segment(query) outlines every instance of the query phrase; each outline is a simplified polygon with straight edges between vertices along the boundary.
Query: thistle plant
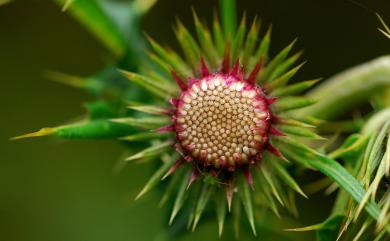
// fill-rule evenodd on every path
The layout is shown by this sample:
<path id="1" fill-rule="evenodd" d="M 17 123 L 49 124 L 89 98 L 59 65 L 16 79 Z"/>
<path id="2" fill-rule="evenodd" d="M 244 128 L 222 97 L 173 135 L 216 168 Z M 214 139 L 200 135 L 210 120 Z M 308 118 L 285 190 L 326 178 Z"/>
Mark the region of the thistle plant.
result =
<path id="1" fill-rule="evenodd" d="M 348 111 L 355 104 L 371 100 L 377 89 L 389 84 L 390 67 L 387 61 L 380 61 L 345 73 L 324 82 L 313 90 L 309 91 L 319 80 L 296 81 L 288 84 L 303 64 L 297 62 L 302 53 L 291 54 L 295 40 L 273 57 L 269 53 L 271 38 L 271 27 L 260 35 L 260 21 L 256 18 L 248 25 L 245 14 L 237 28 L 234 0 L 221 1 L 221 21 L 215 16 L 211 25 L 204 23 L 193 10 L 195 35 L 178 19 L 174 31 L 183 55 L 161 45 L 158 40 L 146 35 L 147 43 L 141 35 L 125 33 L 106 16 L 100 5 L 94 2 L 68 1 L 64 6 L 99 37 L 119 58 L 115 65 L 88 79 L 52 72 L 47 75 L 56 80 L 89 90 L 98 97 L 98 101 L 91 103 L 87 106 L 91 114 L 87 120 L 73 124 L 49 128 L 15 138 L 51 135 L 64 138 L 81 138 L 85 139 L 114 138 L 130 146 L 131 154 L 123 162 L 156 162 L 159 166 L 136 197 L 136 200 L 156 187 L 165 187 L 160 204 L 171 203 L 169 223 L 174 225 L 175 218 L 180 215 L 186 218 L 187 228 L 194 231 L 203 216 L 215 216 L 218 224 L 218 231 L 221 236 L 226 218 L 232 218 L 237 234 L 243 211 L 255 236 L 258 214 L 270 209 L 278 218 L 287 211 L 296 216 L 295 193 L 307 198 L 295 179 L 295 173 L 290 171 L 292 167 L 320 171 L 342 190 L 336 202 L 335 210 L 325 222 L 307 229 L 318 229 L 319 233 L 337 220 L 337 228 L 332 232 L 349 241 L 354 230 L 347 232 L 350 222 L 359 220 L 363 226 L 354 237 L 360 237 L 368 227 L 375 226 L 374 236 L 377 240 L 386 239 L 390 233 L 388 179 L 390 165 L 389 146 L 389 124 L 374 124 L 374 116 L 359 133 L 345 139 L 345 144 L 329 153 L 315 147 L 314 142 L 330 143 L 314 131 L 316 127 L 326 125 L 322 119 L 330 119 Z M 141 16 L 153 5 L 154 1 L 136 1 L 126 4 L 131 10 L 127 16 L 133 24 L 142 20 Z M 381 76 L 363 87 L 361 83 L 373 76 Z M 134 52 L 140 55 L 139 61 L 134 61 Z M 105 24 L 96 25 L 94 17 Z M 327 122 L 340 128 L 338 122 Z M 349 86 L 348 90 L 340 89 L 342 85 Z M 374 125 L 374 131 L 365 131 Z M 345 164 L 341 165 L 337 160 L 342 160 Z M 114 34 L 105 35 L 112 30 Z"/>

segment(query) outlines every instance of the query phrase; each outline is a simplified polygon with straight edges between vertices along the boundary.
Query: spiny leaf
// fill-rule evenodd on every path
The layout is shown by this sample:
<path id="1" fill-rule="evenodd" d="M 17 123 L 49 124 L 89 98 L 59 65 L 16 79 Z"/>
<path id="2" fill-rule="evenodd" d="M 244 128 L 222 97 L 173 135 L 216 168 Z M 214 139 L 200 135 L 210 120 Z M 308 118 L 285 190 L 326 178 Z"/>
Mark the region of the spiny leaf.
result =
<path id="1" fill-rule="evenodd" d="M 195 207 L 194 214 L 194 218 L 192 227 L 192 231 L 194 231 L 199 221 L 202 214 L 209 199 L 211 195 L 213 190 L 211 185 L 207 184 L 208 183 L 203 183 L 203 186 Z"/>
<path id="2" fill-rule="evenodd" d="M 42 128 L 40 131 L 16 137 L 12 139 L 19 139 L 44 136 L 51 135 L 67 139 L 94 139 L 113 138 L 125 136 L 135 131 L 127 125 L 119 123 L 115 123 L 108 120 L 95 120 L 93 121 L 86 121 L 55 127 Z"/>
<path id="3" fill-rule="evenodd" d="M 152 114 L 160 115 L 164 115 L 168 113 L 168 110 L 165 108 L 160 107 L 156 106 L 148 105 L 129 105 L 128 108 L 142 112 Z"/>
<path id="4" fill-rule="evenodd" d="M 290 176 L 290 175 L 280 163 L 276 160 L 271 160 L 273 161 L 268 161 L 269 165 L 273 166 L 273 171 L 277 173 L 279 178 L 283 180 L 286 185 L 287 185 L 301 195 L 306 198 L 308 198 L 296 182 L 293 177 Z"/>
<path id="5" fill-rule="evenodd" d="M 231 37 L 234 38 L 236 29 L 236 5 L 235 0 L 220 0 L 221 18 L 221 19 L 223 26 L 224 32 L 225 34 L 230 33 Z"/>
<path id="6" fill-rule="evenodd" d="M 136 0 L 132 2 L 135 9 L 138 13 L 138 14 L 143 15 L 147 13 L 157 2 L 157 0 Z"/>
<path id="7" fill-rule="evenodd" d="M 222 57 L 223 55 L 224 50 L 225 46 L 225 37 L 222 31 L 218 17 L 216 13 L 214 14 L 213 23 L 213 33 L 215 45 L 217 49 L 219 57 Z"/>
<path id="8" fill-rule="evenodd" d="M 267 66 L 266 71 L 262 72 L 263 73 L 261 76 L 261 80 L 265 80 L 267 82 L 271 81 L 273 79 L 269 79 L 269 75 L 286 59 L 289 53 L 294 45 L 296 41 L 296 38 L 295 40 L 277 54 L 271 61 Z"/>
<path id="9" fill-rule="evenodd" d="M 284 74 L 278 78 L 272 81 L 265 85 L 265 89 L 269 90 L 270 91 L 275 90 L 278 88 L 285 86 L 288 82 L 299 70 L 305 63 L 302 63 Z"/>
<path id="10" fill-rule="evenodd" d="M 316 126 L 301 121 L 289 118 L 278 117 L 277 124 L 284 125 L 293 126 L 304 127 L 313 128 Z"/>
<path id="11" fill-rule="evenodd" d="M 87 83 L 87 79 L 82 77 L 71 75 L 55 71 L 50 70 L 46 70 L 48 71 L 45 71 L 44 75 L 51 80 L 67 85 L 78 88 L 86 88 Z"/>
<path id="12" fill-rule="evenodd" d="M 273 80 L 279 77 L 287 71 L 299 58 L 303 53 L 302 51 L 299 52 L 290 57 L 286 60 L 278 65 L 272 73 L 270 73 L 270 80 Z"/>
<path id="13" fill-rule="evenodd" d="M 159 207 L 161 207 L 165 205 L 169 198 L 174 192 L 174 191 L 177 186 L 179 182 L 182 178 L 183 176 L 183 172 L 182 174 L 181 170 L 178 170 L 178 172 L 180 172 L 175 175 L 173 175 L 169 182 L 169 183 L 163 194 L 161 199 L 159 203 Z"/>
<path id="14" fill-rule="evenodd" d="M 201 23 L 195 11 L 193 9 L 193 13 L 195 24 L 195 26 L 199 42 L 202 49 L 206 56 L 208 61 L 210 62 L 213 67 L 217 67 L 218 63 L 218 55 L 217 51 L 215 47 L 212 43 L 213 43 L 211 35 L 209 30 L 206 26 Z"/>
<path id="15" fill-rule="evenodd" d="M 241 216 L 242 210 L 241 209 L 240 200 L 234 197 L 232 206 L 233 223 L 233 227 L 235 235 L 235 237 L 238 241 L 239 237 L 240 227 L 241 220 Z M 245 184 L 244 184 L 248 189 L 249 192 L 249 190 L 248 186 Z"/>
<path id="16" fill-rule="evenodd" d="M 196 42 L 193 38 L 189 31 L 187 29 L 181 22 L 180 20 L 177 20 L 177 27 L 175 31 L 176 35 L 176 37 L 185 55 L 187 60 L 190 64 L 193 70 L 195 70 L 199 67 L 200 59 L 200 51 L 198 46 Z"/>
<path id="17" fill-rule="evenodd" d="M 254 58 L 252 58 L 248 67 L 248 69 L 253 69 L 253 68 L 260 58 L 262 58 L 266 59 L 266 58 L 268 55 L 269 48 L 271 39 L 272 25 L 268 28 L 267 32 L 261 41 L 260 45 L 259 46 L 256 51 Z M 258 75 L 258 76 L 262 74 L 262 71 L 260 71 Z"/>
<path id="18" fill-rule="evenodd" d="M 365 191 L 358 181 L 343 167 L 340 164 L 326 156 L 311 149 L 303 144 L 295 142 L 287 137 L 285 138 L 280 138 L 280 141 L 287 143 L 291 146 L 288 148 L 284 148 L 285 153 L 286 152 L 296 160 L 298 160 L 320 171 L 332 179 L 358 203 L 362 201 Z M 377 220 L 380 213 L 380 209 L 376 203 L 370 201 L 365 204 L 365 209 L 371 217 Z M 390 225 L 388 225 L 384 228 L 386 228 L 387 232 L 390 233 Z M 291 149 L 295 149 L 294 153 Z"/>
<path id="19" fill-rule="evenodd" d="M 266 170 L 266 166 L 264 164 L 260 169 L 261 173 L 268 184 L 271 190 L 271 191 L 281 205 L 284 206 L 284 204 L 277 190 L 276 185 L 274 182 L 274 181 L 269 173 L 270 172 Z"/>
<path id="20" fill-rule="evenodd" d="M 227 206 L 226 204 L 225 195 L 223 192 L 219 192 L 217 196 L 215 205 L 217 216 L 218 225 L 218 229 L 219 237 L 223 236 L 222 235 L 224 224 L 226 213 Z"/>
<path id="21" fill-rule="evenodd" d="M 179 75 L 184 76 L 189 76 L 191 75 L 191 71 L 188 65 L 182 60 L 180 56 L 179 56 L 173 51 L 167 50 L 162 47 L 154 40 L 149 36 L 147 34 L 146 36 L 152 48 L 161 59 L 166 60 L 162 62 L 169 63 L 172 67 L 174 69 L 178 72 Z"/>
<path id="22" fill-rule="evenodd" d="M 280 88 L 278 88 L 272 91 L 271 94 L 273 96 L 284 96 L 301 94 L 304 91 L 310 88 L 314 85 L 320 81 L 320 79 L 316 79 L 314 80 L 304 81 L 294 84 L 290 85 Z"/>
<path id="23" fill-rule="evenodd" d="M 175 159 L 171 158 L 165 162 L 152 176 L 135 199 L 136 200 L 138 199 L 153 188 L 154 187 L 160 182 L 161 178 L 173 163 Z"/>
<path id="24" fill-rule="evenodd" d="M 147 117 L 139 118 L 127 117 L 123 117 L 125 118 L 121 118 L 111 119 L 111 121 L 115 123 L 119 123 L 131 126 L 148 129 L 153 128 L 158 128 L 167 125 L 171 122 L 168 117 Z"/>
<path id="25" fill-rule="evenodd" d="M 388 38 L 390 39 L 390 29 L 379 14 L 377 12 L 376 14 L 377 16 L 385 30 L 379 29 L 378 27 L 378 30 L 382 33 Z"/>
<path id="26" fill-rule="evenodd" d="M 145 133 L 141 132 L 143 133 L 139 133 L 126 136 L 119 138 L 119 140 L 132 142 L 150 140 L 159 139 L 167 136 L 168 133 L 154 132 L 149 132 Z"/>
<path id="27" fill-rule="evenodd" d="M 254 217 L 253 206 L 251 196 L 251 194 L 248 185 L 244 182 L 246 181 L 241 180 L 239 188 L 239 195 L 245 211 L 247 215 L 248 220 L 252 229 L 254 235 L 256 236 L 256 231 Z"/>
<path id="28" fill-rule="evenodd" d="M 246 31 L 246 15 L 244 12 L 244 16 L 243 16 L 239 27 L 237 33 L 233 39 L 231 35 L 230 37 L 234 40 L 232 47 L 232 57 L 231 55 L 232 60 L 234 60 L 238 58 L 243 44 Z M 229 32 L 225 34 L 230 34 Z"/>
<path id="29" fill-rule="evenodd" d="M 252 55 L 254 50 L 260 27 L 260 23 L 258 22 L 256 18 L 253 21 L 252 25 L 248 33 L 247 38 L 245 43 L 243 52 L 242 57 L 242 62 L 243 66 L 247 66 L 248 63 L 250 58 Z"/>
<path id="30" fill-rule="evenodd" d="M 174 96 L 178 93 L 178 89 L 170 88 L 165 85 L 162 85 L 151 79 L 147 77 L 136 73 L 123 70 L 120 70 L 121 73 L 131 81 L 140 86 L 151 92 L 164 99 L 168 99 L 172 96 Z"/>
<path id="31" fill-rule="evenodd" d="M 144 158 L 148 158 L 152 156 L 155 156 L 164 152 L 172 146 L 173 142 L 172 140 L 168 140 L 170 141 L 163 142 L 149 147 L 137 153 L 132 155 L 125 160 L 127 161 L 131 161 L 140 159 Z M 165 173 L 162 174 L 160 178 L 165 174 Z M 170 162 L 168 162 L 172 164 L 174 161 Z M 172 165 L 168 166 L 169 167 Z"/>
<path id="32" fill-rule="evenodd" d="M 62 6 L 64 6 L 65 1 L 68 3 L 72 2 L 67 11 L 75 17 L 82 24 L 90 31 L 104 44 L 112 51 L 115 56 L 119 58 L 124 56 L 124 55 L 128 50 L 128 42 L 112 19 L 108 17 L 108 16 L 97 2 L 92 0 L 90 1 L 79 1 L 60 0 L 55 0 Z"/>
<path id="33" fill-rule="evenodd" d="M 309 99 L 305 97 L 284 97 L 277 101 L 274 105 L 275 109 L 278 113 L 286 111 L 300 108 L 308 106 L 314 104 L 316 101 Z"/>
<path id="34" fill-rule="evenodd" d="M 10 140 L 18 140 L 27 138 L 38 137 L 46 136 L 51 135 L 56 132 L 56 128 L 48 127 L 44 128 L 43 128 L 35 132 L 30 133 L 10 138 Z"/>
<path id="35" fill-rule="evenodd" d="M 173 210 L 172 210 L 169 222 L 170 226 L 171 225 L 178 212 L 179 212 L 184 203 L 186 196 L 186 191 L 189 175 L 190 177 L 191 170 L 187 170 L 186 174 L 180 177 L 182 178 L 181 183 L 174 203 Z"/>
<path id="36" fill-rule="evenodd" d="M 283 132 L 293 135 L 298 136 L 315 139 L 320 140 L 324 140 L 324 138 L 318 135 L 312 130 L 306 127 L 293 126 L 289 126 L 283 125 L 285 126 L 280 126 L 279 129 Z"/>

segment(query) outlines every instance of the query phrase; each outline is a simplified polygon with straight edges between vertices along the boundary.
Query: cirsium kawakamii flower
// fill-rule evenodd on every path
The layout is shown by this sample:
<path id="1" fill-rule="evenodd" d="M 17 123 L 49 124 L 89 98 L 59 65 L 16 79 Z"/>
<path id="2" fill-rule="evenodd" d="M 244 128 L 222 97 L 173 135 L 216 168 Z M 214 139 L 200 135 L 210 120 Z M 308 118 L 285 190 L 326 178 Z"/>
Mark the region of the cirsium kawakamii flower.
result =
<path id="1" fill-rule="evenodd" d="M 292 119 L 294 110 L 311 104 L 312 100 L 296 96 L 314 84 L 315 80 L 288 85 L 289 81 L 302 65 L 292 67 L 301 53 L 288 57 L 293 44 L 289 45 L 272 59 L 268 58 L 268 51 L 270 43 L 270 29 L 258 44 L 259 22 L 254 20 L 250 30 L 246 32 L 246 21 L 244 17 L 234 38 L 221 30 L 219 22 L 215 19 L 212 32 L 194 16 L 197 41 L 179 21 L 176 30 L 176 36 L 184 54 L 185 60 L 173 51 L 164 48 L 149 37 L 154 52 L 149 55 L 157 67 L 148 69 L 144 75 L 123 71 L 128 79 L 150 91 L 158 100 L 157 105 L 130 105 L 132 109 L 161 117 L 124 118 L 116 121 L 129 124 L 143 122 L 167 125 L 155 129 L 155 133 L 144 134 L 146 138 L 155 140 L 158 136 L 163 140 L 128 158 L 128 160 L 142 159 L 161 156 L 163 161 L 162 166 L 151 178 L 137 198 L 146 193 L 161 180 L 171 176 L 163 202 L 173 198 L 173 209 L 170 220 L 170 224 L 181 209 L 189 209 L 189 227 L 195 228 L 210 199 L 214 199 L 220 234 L 222 233 L 226 212 L 232 209 L 233 217 L 237 219 L 242 207 L 255 234 L 255 208 L 260 207 L 268 207 L 279 215 L 278 206 L 284 206 L 292 212 L 296 212 L 292 191 L 305 195 L 285 168 L 298 152 L 288 144 L 300 141 L 295 136 L 310 138 L 319 138 L 311 129 L 314 122 L 309 118 Z M 136 135 L 124 139 L 133 140 L 140 136 Z M 196 200 L 192 206 L 185 199 Z"/>

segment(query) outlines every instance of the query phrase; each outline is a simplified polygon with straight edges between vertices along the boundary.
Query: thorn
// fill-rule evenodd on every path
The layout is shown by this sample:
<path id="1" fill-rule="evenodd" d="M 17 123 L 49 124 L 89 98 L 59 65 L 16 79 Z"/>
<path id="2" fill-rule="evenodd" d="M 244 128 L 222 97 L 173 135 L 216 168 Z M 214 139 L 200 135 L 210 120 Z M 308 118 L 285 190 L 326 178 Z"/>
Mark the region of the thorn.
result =
<path id="1" fill-rule="evenodd" d="M 253 69 L 248 78 L 247 81 L 248 82 L 252 84 L 255 84 L 256 82 L 256 77 L 259 72 L 260 71 L 263 64 L 263 57 L 261 57 L 258 62 Z"/>
<path id="2" fill-rule="evenodd" d="M 268 142 L 267 149 L 267 150 L 276 156 L 283 160 L 288 161 L 279 150 L 269 143 Z"/>
<path id="3" fill-rule="evenodd" d="M 175 98 L 171 98 L 169 101 L 170 104 L 176 107 L 177 107 L 179 103 L 179 99 Z"/>
<path id="4" fill-rule="evenodd" d="M 236 76 L 238 76 L 239 67 L 240 65 L 240 61 L 238 57 L 235 63 L 231 72 L 231 75 Z"/>
<path id="5" fill-rule="evenodd" d="M 268 105 L 272 105 L 274 103 L 278 100 L 278 97 L 269 97 L 271 98 L 266 98 L 267 103 Z"/>
<path id="6" fill-rule="evenodd" d="M 209 75 L 210 75 L 209 69 L 208 68 L 203 57 L 201 57 L 201 77 L 203 78 Z"/>
<path id="7" fill-rule="evenodd" d="M 248 167 L 247 167 L 243 169 L 243 173 L 246 181 L 248 185 L 249 185 L 252 190 L 254 190 L 254 184 L 252 175 Z"/>
<path id="8" fill-rule="evenodd" d="M 182 80 L 174 70 L 171 70 L 171 74 L 173 78 L 176 82 L 182 91 L 186 91 L 188 89 L 188 85 Z"/>
<path id="9" fill-rule="evenodd" d="M 26 138 L 37 137 L 45 136 L 50 135 L 54 133 L 56 129 L 55 128 L 47 127 L 45 128 L 43 128 L 36 132 L 26 134 L 10 138 L 10 140 L 17 140 Z"/>
<path id="10" fill-rule="evenodd" d="M 163 180 L 174 172 L 184 163 L 184 159 L 183 158 L 179 158 L 167 172 L 161 179 L 162 180 Z"/>
<path id="11" fill-rule="evenodd" d="M 188 190 L 189 188 L 196 180 L 199 176 L 200 173 L 199 172 L 197 168 L 193 168 L 195 169 L 193 170 L 189 179 L 188 184 L 186 189 Z"/>
<path id="12" fill-rule="evenodd" d="M 154 131 L 163 133 L 166 132 L 171 132 L 175 131 L 175 127 L 172 123 L 172 125 L 166 126 L 159 128 L 158 128 Z"/>
<path id="13" fill-rule="evenodd" d="M 244 78 L 245 72 L 245 66 L 242 66 L 240 69 L 240 70 L 237 77 L 240 81 L 241 80 Z"/>
<path id="14" fill-rule="evenodd" d="M 270 128 L 270 132 L 272 135 L 279 136 L 286 136 L 286 134 L 279 130 L 273 127 Z"/>
<path id="15" fill-rule="evenodd" d="M 231 211 L 232 202 L 234 191 L 234 187 L 232 181 L 230 180 L 226 187 L 226 195 L 228 207 L 229 214 Z"/>
<path id="16" fill-rule="evenodd" d="M 229 73 L 230 65 L 230 40 L 228 39 L 226 43 L 226 47 L 225 47 L 223 60 L 222 65 L 222 70 L 221 68 L 222 73 L 228 74 Z"/>

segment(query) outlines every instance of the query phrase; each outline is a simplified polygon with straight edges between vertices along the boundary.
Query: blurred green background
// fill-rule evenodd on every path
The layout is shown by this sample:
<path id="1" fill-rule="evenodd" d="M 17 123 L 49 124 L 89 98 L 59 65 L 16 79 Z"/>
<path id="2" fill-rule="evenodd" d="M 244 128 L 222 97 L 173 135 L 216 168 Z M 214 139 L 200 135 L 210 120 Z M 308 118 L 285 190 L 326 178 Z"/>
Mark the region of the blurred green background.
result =
<path id="1" fill-rule="evenodd" d="M 82 91 L 53 82 L 43 77 L 44 70 L 55 70 L 77 75 L 89 75 L 111 62 L 113 58 L 108 51 L 74 20 L 66 14 L 62 13 L 57 5 L 47 0 L 18 0 L 0 7 L 0 117 L 0 241 L 98 241 L 153 240 L 166 226 L 166 208 L 158 208 L 159 194 L 154 191 L 135 203 L 134 198 L 153 170 L 152 166 L 131 164 L 118 174 L 114 173 L 113 168 L 125 151 L 125 147 L 113 141 L 64 141 L 48 138 L 14 141 L 9 141 L 10 137 L 39 129 L 44 126 L 54 126 L 79 117 L 86 113 L 81 104 L 93 98 Z M 245 9 L 250 20 L 256 15 L 260 16 L 265 26 L 272 23 L 274 27 L 272 49 L 274 53 L 298 36 L 297 49 L 305 49 L 304 58 L 309 61 L 298 77 L 305 79 L 330 76 L 346 68 L 390 52 L 390 42 L 375 29 L 380 25 L 373 12 L 377 11 L 390 23 L 390 2 L 386 0 L 375 0 L 357 1 L 363 5 L 345 0 L 264 0 L 260 1 L 238 0 L 238 6 L 241 14 Z M 218 5 L 217 0 L 160 0 L 143 21 L 143 30 L 161 42 L 175 46 L 172 30 L 176 15 L 192 28 L 191 6 L 195 8 L 200 16 L 209 22 Z M 310 201 L 299 199 L 300 223 L 283 220 L 277 221 L 281 228 L 304 226 L 322 221 L 332 204 L 332 198 L 316 193 Z M 178 238 L 178 240 L 218 240 L 216 222 L 209 221 L 199 227 L 194 234 Z M 256 240 L 289 240 L 264 229 Z M 313 233 L 291 235 L 292 240 L 313 240 Z M 234 240 L 229 224 L 221 240 Z M 244 229 L 240 240 L 253 240 L 251 234 Z"/>

